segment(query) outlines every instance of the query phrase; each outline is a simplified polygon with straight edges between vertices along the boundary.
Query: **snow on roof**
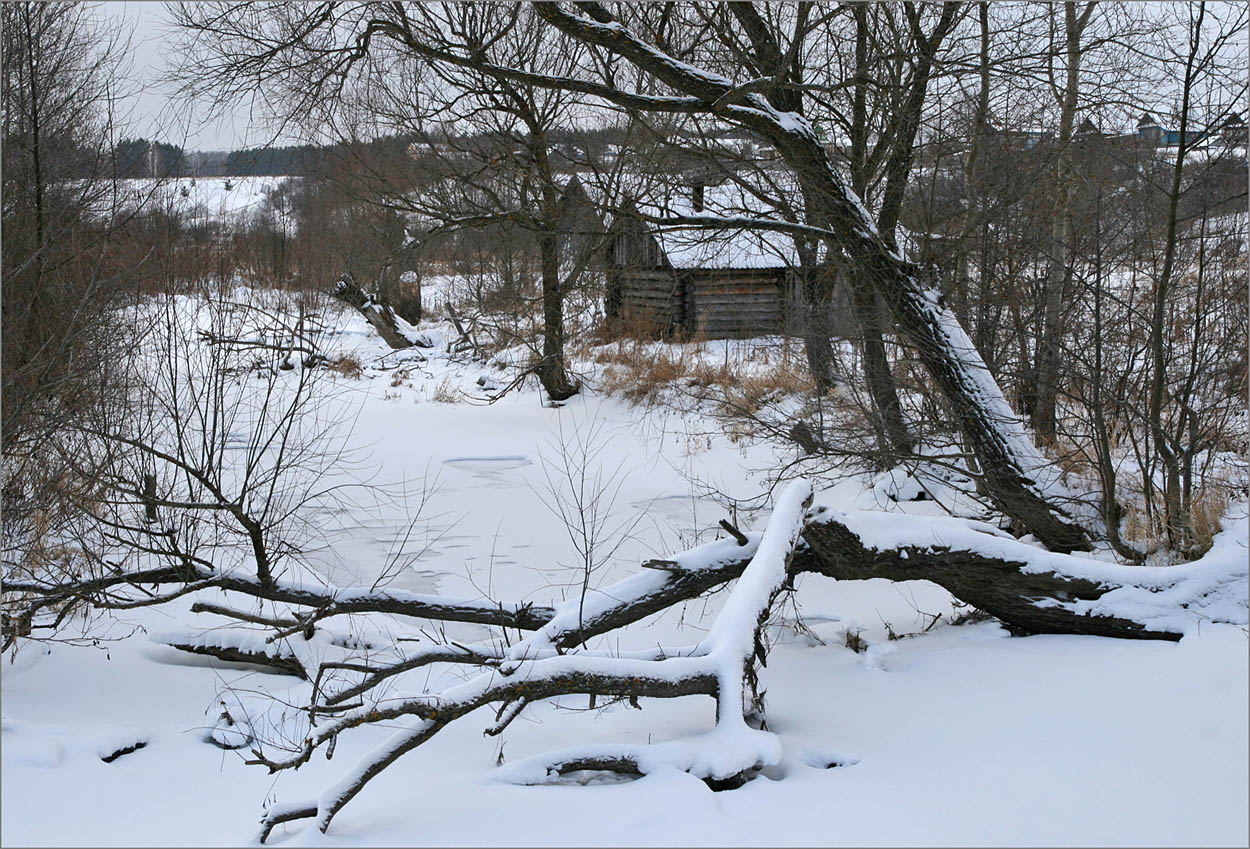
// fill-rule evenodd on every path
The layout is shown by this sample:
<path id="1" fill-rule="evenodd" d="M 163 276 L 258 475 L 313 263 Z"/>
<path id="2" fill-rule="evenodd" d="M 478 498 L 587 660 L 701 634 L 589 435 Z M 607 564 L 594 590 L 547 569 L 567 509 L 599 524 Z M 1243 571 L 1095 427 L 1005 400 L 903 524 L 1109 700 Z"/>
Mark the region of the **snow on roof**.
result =
<path id="1" fill-rule="evenodd" d="M 731 269 L 783 268 L 799 265 L 793 237 L 782 232 L 748 229 L 727 223 L 725 227 L 688 227 L 662 229 L 657 225 L 647 224 L 672 266 L 677 269 L 704 268 Z M 775 211 L 765 210 L 762 202 L 738 185 L 728 184 L 703 187 L 703 211 L 695 211 L 692 186 L 686 184 L 672 190 L 668 198 L 650 202 L 636 201 L 635 206 L 640 213 L 659 218 L 674 216 L 704 216 L 737 219 L 747 218 L 777 220 Z"/>
<path id="2" fill-rule="evenodd" d="M 778 268 L 797 265 L 797 256 L 791 236 L 774 232 L 737 229 L 728 230 L 672 230 L 654 233 L 673 268 L 747 268 L 751 269 Z"/>

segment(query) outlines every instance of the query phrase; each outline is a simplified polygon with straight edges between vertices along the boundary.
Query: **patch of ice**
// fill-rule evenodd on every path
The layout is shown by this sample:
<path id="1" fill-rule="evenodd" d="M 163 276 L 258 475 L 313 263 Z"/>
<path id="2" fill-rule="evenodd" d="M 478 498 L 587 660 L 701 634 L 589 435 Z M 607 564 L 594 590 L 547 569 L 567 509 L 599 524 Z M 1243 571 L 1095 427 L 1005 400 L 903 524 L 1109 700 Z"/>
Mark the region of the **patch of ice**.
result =
<path id="1" fill-rule="evenodd" d="M 529 457 L 522 455 L 505 456 L 461 457 L 444 460 L 443 465 L 468 473 L 476 478 L 496 481 L 505 479 L 505 473 L 529 465 L 533 462 Z"/>

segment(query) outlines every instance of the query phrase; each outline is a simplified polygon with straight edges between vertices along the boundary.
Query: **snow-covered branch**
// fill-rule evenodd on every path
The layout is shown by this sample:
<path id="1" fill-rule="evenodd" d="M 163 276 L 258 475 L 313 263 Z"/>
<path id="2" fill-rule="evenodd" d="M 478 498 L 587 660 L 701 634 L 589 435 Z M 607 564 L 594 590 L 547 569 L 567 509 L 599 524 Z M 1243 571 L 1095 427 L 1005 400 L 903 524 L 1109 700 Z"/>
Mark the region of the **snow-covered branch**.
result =
<path id="1" fill-rule="evenodd" d="M 264 818 L 260 838 L 265 841 L 275 824 L 315 816 L 318 829 L 325 831 L 335 814 L 373 778 L 402 755 L 421 745 L 452 721 L 490 702 L 531 702 L 566 694 L 670 698 L 696 694 L 713 695 L 718 703 L 715 729 L 688 744 L 658 748 L 652 752 L 623 752 L 604 759 L 602 753 L 565 753 L 559 756 L 556 771 L 572 762 L 629 765 L 641 771 L 660 760 L 712 781 L 724 781 L 780 759 L 780 745 L 771 733 L 748 727 L 745 714 L 754 707 L 754 660 L 763 658 L 758 630 L 767 618 L 773 599 L 786 582 L 790 560 L 802 530 L 805 510 L 812 496 L 809 483 L 795 480 L 784 490 L 754 553 L 708 635 L 690 655 L 657 660 L 574 653 L 533 658 L 534 650 L 551 646 L 553 634 L 567 633 L 563 627 L 540 631 L 508 651 L 508 661 L 442 693 L 387 700 L 384 704 L 367 704 L 338 716 L 309 736 L 298 754 L 276 761 L 256 750 L 256 761 L 274 771 L 298 767 L 307 761 L 315 750 L 349 729 L 370 723 L 399 720 L 405 726 L 367 756 L 341 780 L 312 802 L 272 807 Z M 557 610 L 552 622 L 561 622 L 576 611 L 577 603 L 567 602 Z M 646 595 L 646 588 L 639 586 L 637 595 Z"/>
<path id="2" fill-rule="evenodd" d="M 910 516 L 903 522 L 891 513 L 840 513 L 824 506 L 815 510 L 803 534 L 812 551 L 811 569 L 836 579 L 857 580 L 880 577 L 896 580 L 930 579 L 964 601 L 1025 632 L 1089 634 L 1124 638 L 1174 640 L 1211 620 L 1243 625 L 1249 621 L 1245 589 L 1249 571 L 1246 544 L 1246 523 L 1243 519 L 1222 533 L 1209 553 L 1195 562 L 1159 567 L 1127 566 L 1082 555 L 1051 552 L 958 519 Z"/>

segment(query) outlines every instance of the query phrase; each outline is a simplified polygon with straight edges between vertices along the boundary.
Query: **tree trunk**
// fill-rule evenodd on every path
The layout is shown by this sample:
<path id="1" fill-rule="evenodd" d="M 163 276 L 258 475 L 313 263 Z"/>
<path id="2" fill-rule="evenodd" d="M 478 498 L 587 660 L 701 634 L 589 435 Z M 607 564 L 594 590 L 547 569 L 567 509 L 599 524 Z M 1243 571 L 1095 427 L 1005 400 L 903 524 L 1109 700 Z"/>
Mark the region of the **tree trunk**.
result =
<path id="1" fill-rule="evenodd" d="M 1075 2 L 1064 2 L 1066 66 L 1055 169 L 1055 185 L 1045 286 L 1043 327 L 1036 354 L 1037 392 L 1033 407 L 1033 423 L 1039 438 L 1052 443 L 1056 435 L 1056 404 L 1059 374 L 1060 348 L 1063 313 L 1063 292 L 1068 280 L 1068 253 L 1070 233 L 1072 174 L 1072 139 L 1079 91 L 1080 39 L 1095 4 L 1089 1 L 1078 18 Z"/>
<path id="2" fill-rule="evenodd" d="M 983 359 L 991 363 L 993 359 L 992 330 L 989 319 L 991 270 L 988 261 L 988 221 L 985 216 L 981 156 L 987 129 L 989 103 L 990 73 L 988 2 L 979 2 L 978 7 L 979 37 L 979 84 L 970 145 L 964 167 L 963 179 L 966 203 L 958 241 L 960 276 L 960 285 L 971 288 L 968 270 L 970 240 L 975 227 L 981 229 L 981 252 L 978 273 L 978 291 L 973 332 L 975 346 Z"/>
<path id="3" fill-rule="evenodd" d="M 883 468 L 894 468 L 899 458 L 911 454 L 914 443 L 903 418 L 897 389 L 885 350 L 876 291 L 852 267 L 848 273 L 852 311 L 860 332 L 860 343 L 865 379 L 874 408 L 874 426 L 877 431 L 879 465 Z M 851 176 L 853 189 L 861 198 L 865 196 L 868 180 L 867 148 L 868 136 L 867 95 L 869 83 L 868 31 L 867 6 L 860 4 L 851 9 L 856 23 L 856 70 L 852 109 L 851 146 Z M 888 166 L 887 188 L 878 221 L 884 235 L 892 242 L 902 195 L 901 191 L 891 186 L 896 182 L 901 158 L 904 177 L 910 166 L 910 154 L 902 158 L 903 147 L 910 151 L 914 136 L 914 132 L 900 138 Z M 928 75 L 914 80 L 922 101 Z"/>
<path id="4" fill-rule="evenodd" d="M 400 332 L 395 315 L 390 306 L 365 293 L 349 276 L 347 274 L 336 283 L 332 293 L 334 297 L 358 310 L 370 323 L 391 348 L 397 350 L 412 347 L 414 342 Z"/>
<path id="5" fill-rule="evenodd" d="M 1090 377 L 1091 395 L 1089 406 L 1092 412 L 1092 438 L 1096 467 L 1101 487 L 1100 510 L 1109 543 L 1122 558 L 1141 563 L 1145 554 L 1124 543 L 1120 533 L 1120 523 L 1124 512 L 1117 497 L 1117 477 L 1106 419 L 1103 394 L 1104 368 L 1104 342 L 1102 310 L 1104 285 L 1103 278 L 1102 192 L 1100 187 L 1096 196 L 1094 224 L 1094 269 L 1092 313 L 1093 325 L 1093 369 Z"/>
<path id="6" fill-rule="evenodd" d="M 815 266 L 814 260 L 805 259 L 801 267 L 802 279 L 802 302 L 806 314 L 803 327 L 805 353 L 817 396 L 825 396 L 834 386 L 835 360 L 831 340 L 830 312 L 833 300 L 836 278 L 827 268 Z"/>
<path id="7" fill-rule="evenodd" d="M 26 37 L 28 83 L 30 91 L 31 155 L 33 171 L 35 210 L 36 249 L 35 253 L 36 281 L 42 281 L 44 258 L 43 253 L 45 237 L 44 202 L 45 189 L 43 180 L 41 143 L 42 139 L 39 81 L 39 75 L 36 65 L 36 37 L 32 27 L 33 6 L 26 2 L 23 6 L 23 15 Z"/>
<path id="8" fill-rule="evenodd" d="M 560 281 L 558 239 L 554 229 L 538 234 L 541 266 L 543 311 L 544 321 L 542 355 L 536 369 L 537 375 L 544 389 L 552 400 L 558 402 L 570 398 L 579 391 L 578 385 L 570 380 L 565 368 L 564 349 L 563 293 Z"/>
<path id="9" fill-rule="evenodd" d="M 1025 562 L 988 557 L 980 553 L 929 546 L 903 546 L 878 552 L 865 548 L 857 535 L 841 522 L 827 518 L 807 524 L 803 534 L 813 556 L 803 567 L 838 580 L 885 578 L 892 580 L 929 580 L 948 590 L 953 596 L 990 614 L 1009 625 L 1030 633 L 1082 634 L 1136 639 L 1179 640 L 1181 635 L 1173 632 L 1148 630 L 1140 623 L 1111 616 L 1079 615 L 1061 605 L 1078 600 L 1097 600 L 1118 586 L 1079 579 L 1052 572 L 1025 572 Z"/>
<path id="10" fill-rule="evenodd" d="M 1167 393 L 1167 352 L 1164 339 L 1167 307 L 1176 255 L 1178 236 L 1178 209 L 1186 153 L 1191 143 L 1187 137 L 1190 99 L 1193 85 L 1194 65 L 1200 42 L 1201 25 L 1205 15 L 1205 3 L 1200 3 L 1196 22 L 1190 32 L 1190 44 L 1183 82 L 1177 153 L 1174 165 L 1168 199 L 1164 261 L 1155 284 L 1150 335 L 1150 350 L 1152 369 L 1148 413 L 1154 451 L 1164 471 L 1164 522 L 1169 545 L 1174 548 L 1183 546 L 1186 530 L 1180 488 L 1180 465 L 1176 450 L 1163 422 L 1163 406 Z"/>
<path id="11" fill-rule="evenodd" d="M 866 384 L 876 412 L 875 422 L 878 432 L 880 465 L 884 469 L 895 467 L 899 458 L 909 456 L 915 444 L 903 418 L 895 382 L 889 364 L 883 340 L 877 295 L 871 285 L 852 272 L 849 276 L 854 314 L 861 331 L 861 343 Z"/>

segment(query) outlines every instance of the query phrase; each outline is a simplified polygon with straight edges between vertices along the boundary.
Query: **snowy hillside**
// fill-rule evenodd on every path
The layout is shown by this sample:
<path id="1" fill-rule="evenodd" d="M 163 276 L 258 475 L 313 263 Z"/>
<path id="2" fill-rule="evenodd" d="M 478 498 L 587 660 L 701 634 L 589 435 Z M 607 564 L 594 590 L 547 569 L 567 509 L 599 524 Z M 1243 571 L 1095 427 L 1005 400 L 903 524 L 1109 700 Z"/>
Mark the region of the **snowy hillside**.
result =
<path id="1" fill-rule="evenodd" d="M 157 180 L 139 178 L 119 180 L 117 203 L 120 209 L 168 210 L 176 213 L 189 226 L 213 224 L 240 225 L 261 213 L 268 195 L 284 183 L 298 178 L 267 176 L 245 176 L 241 177 L 182 177 Z"/>

